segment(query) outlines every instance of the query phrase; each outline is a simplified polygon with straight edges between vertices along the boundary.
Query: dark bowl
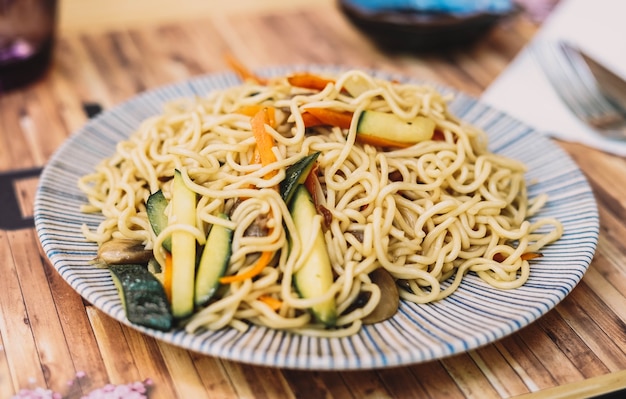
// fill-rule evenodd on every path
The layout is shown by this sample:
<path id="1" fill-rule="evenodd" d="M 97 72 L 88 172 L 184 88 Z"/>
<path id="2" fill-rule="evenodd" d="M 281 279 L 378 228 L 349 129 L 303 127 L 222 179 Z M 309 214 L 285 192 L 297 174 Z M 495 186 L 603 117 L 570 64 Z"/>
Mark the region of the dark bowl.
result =
<path id="1" fill-rule="evenodd" d="M 515 8 L 511 11 L 499 13 L 493 12 L 483 12 L 461 15 L 442 13 L 434 13 L 417 12 L 412 10 L 372 11 L 359 7 L 348 0 L 338 0 L 340 9 L 355 26 L 368 36 L 382 49 L 392 51 L 397 50 L 438 51 L 470 44 L 478 39 L 486 33 L 500 21 L 514 14 L 519 10 Z"/>

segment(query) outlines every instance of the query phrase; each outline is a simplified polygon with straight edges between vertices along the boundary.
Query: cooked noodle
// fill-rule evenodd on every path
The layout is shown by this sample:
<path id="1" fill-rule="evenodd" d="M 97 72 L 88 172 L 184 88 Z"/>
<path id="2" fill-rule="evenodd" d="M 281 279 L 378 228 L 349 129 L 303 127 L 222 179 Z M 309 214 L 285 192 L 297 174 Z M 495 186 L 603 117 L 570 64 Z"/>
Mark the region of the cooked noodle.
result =
<path id="1" fill-rule="evenodd" d="M 256 278 L 224 285 L 210 304 L 196 313 L 186 325 L 187 330 L 232 328 L 245 329 L 248 322 L 305 334 L 325 336 L 350 335 L 360 330 L 362 317 L 371 311 L 381 299 L 380 290 L 367 275 L 380 266 L 390 272 L 403 288 L 399 290 L 402 299 L 423 304 L 447 297 L 458 288 L 467 272 L 473 272 L 490 285 L 504 289 L 520 287 L 528 278 L 531 266 L 523 254 L 536 253 L 562 235 L 562 225 L 555 219 L 528 220 L 547 201 L 544 195 L 528 200 L 523 163 L 489 152 L 485 133 L 456 119 L 447 109 L 446 99 L 432 87 L 382 80 L 354 70 L 335 77 L 335 81 L 320 92 L 290 86 L 282 76 L 265 85 L 249 83 L 209 93 L 206 97 L 169 102 L 162 114 L 146 120 L 128 140 L 118 144 L 115 154 L 98 165 L 95 172 L 82 178 L 79 184 L 89 200 L 84 212 L 102 212 L 104 219 L 94 231 L 84 227 L 85 238 L 100 244 L 114 238 L 130 238 L 144 242 L 159 263 L 164 264 L 163 240 L 177 229 L 188 229 L 202 246 L 210 224 L 222 224 L 234 230 L 228 275 L 250 268 L 260 251 L 276 251 L 275 261 Z M 285 169 L 303 157 L 319 150 L 318 173 L 323 192 L 321 203 L 327 214 L 318 216 L 311 229 L 322 229 L 335 275 L 334 284 L 323 298 L 301 299 L 293 288 L 293 275 L 312 243 L 299 241 L 288 209 L 275 187 L 285 176 Z M 356 123 L 346 130 L 335 127 L 305 128 L 301 113 L 308 107 L 331 108 L 360 114 L 364 109 L 392 112 L 407 120 L 421 114 L 434 120 L 441 137 L 401 149 L 382 149 L 356 142 Z M 168 200 L 174 169 L 180 170 L 188 187 L 198 193 L 197 226 L 171 225 L 156 238 L 148 222 L 145 203 L 150 194 L 161 189 Z M 250 128 L 250 117 L 236 113 L 243 105 L 266 104 L 281 110 L 279 127 L 267 129 L 275 141 L 276 163 L 264 167 L 253 161 L 256 143 Z M 331 296 L 336 300 L 339 316 L 335 330 L 315 324 L 307 309 Z M 369 82 L 371 89 L 355 98 L 342 91 L 343 82 L 356 76 Z M 267 218 L 268 235 L 246 235 L 246 231 L 259 217 Z M 350 306 L 363 291 L 371 293 L 364 307 Z M 281 301 L 278 312 L 259 299 L 265 295 Z M 230 221 L 217 217 L 220 212 L 230 213 Z M 266 178 L 272 169 L 276 175 Z"/>

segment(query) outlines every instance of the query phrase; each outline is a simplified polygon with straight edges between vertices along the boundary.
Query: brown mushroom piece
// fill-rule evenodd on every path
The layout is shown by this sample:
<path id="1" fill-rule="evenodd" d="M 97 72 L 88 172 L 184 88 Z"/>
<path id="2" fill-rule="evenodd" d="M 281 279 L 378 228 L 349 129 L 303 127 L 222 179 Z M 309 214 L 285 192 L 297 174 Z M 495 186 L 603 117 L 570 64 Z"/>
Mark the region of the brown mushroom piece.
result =
<path id="1" fill-rule="evenodd" d="M 365 317 L 362 320 L 364 324 L 374 324 L 388 319 L 394 316 L 398 309 L 399 305 L 399 292 L 395 280 L 389 272 L 383 268 L 379 268 L 371 272 L 369 276 L 374 284 L 375 283 L 379 288 L 381 292 L 381 297 L 380 301 L 373 311 Z"/>
<path id="2" fill-rule="evenodd" d="M 129 264 L 146 263 L 153 257 L 153 251 L 145 249 L 144 245 L 141 241 L 128 239 L 118 239 L 116 238 L 101 244 L 98 250 L 98 254 L 95 260 L 97 263 L 114 264 Z"/>

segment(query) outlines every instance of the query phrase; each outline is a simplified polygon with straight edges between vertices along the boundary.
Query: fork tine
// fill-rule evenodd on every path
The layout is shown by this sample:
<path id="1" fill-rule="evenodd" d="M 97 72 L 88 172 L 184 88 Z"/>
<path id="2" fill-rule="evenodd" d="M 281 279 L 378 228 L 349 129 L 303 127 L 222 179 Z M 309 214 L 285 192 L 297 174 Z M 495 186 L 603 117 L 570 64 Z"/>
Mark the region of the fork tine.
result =
<path id="1" fill-rule="evenodd" d="M 565 42 L 560 42 L 559 47 L 567 62 L 571 65 L 573 70 L 582 86 L 582 91 L 586 92 L 585 97 L 588 101 L 588 111 L 590 115 L 588 121 L 598 128 L 602 128 L 605 126 L 610 126 L 623 120 L 623 116 L 615 106 L 602 94 L 592 73 L 587 64 L 575 49 L 569 44 Z"/>
<path id="2" fill-rule="evenodd" d="M 576 116 L 607 136 L 625 138 L 624 125 L 626 121 L 625 115 L 616 108 L 601 92 L 586 62 L 572 46 L 566 43 L 552 43 L 547 42 L 535 43 L 532 49 L 533 54 L 559 96 Z"/>
<path id="3" fill-rule="evenodd" d="M 585 107 L 576 99 L 579 95 L 577 85 L 573 82 L 574 76 L 572 69 L 563 61 L 561 56 L 556 52 L 552 43 L 544 42 L 534 44 L 532 49 L 536 59 L 555 90 L 564 103 L 568 106 L 575 115 L 582 119 L 586 119 L 588 115 Z"/>

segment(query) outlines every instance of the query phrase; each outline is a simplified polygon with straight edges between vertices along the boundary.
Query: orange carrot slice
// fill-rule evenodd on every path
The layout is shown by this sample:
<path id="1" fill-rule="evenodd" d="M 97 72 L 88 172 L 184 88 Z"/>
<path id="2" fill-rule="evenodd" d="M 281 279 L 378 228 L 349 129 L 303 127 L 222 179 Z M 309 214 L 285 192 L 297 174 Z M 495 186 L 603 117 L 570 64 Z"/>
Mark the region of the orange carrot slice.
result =
<path id="1" fill-rule="evenodd" d="M 543 255 L 540 253 L 529 252 L 521 255 L 520 258 L 524 260 L 529 260 L 542 257 Z"/>
<path id="2" fill-rule="evenodd" d="M 254 266 L 250 269 L 244 273 L 240 274 L 221 277 L 219 281 L 222 284 L 230 284 L 228 283 L 243 281 L 247 279 L 251 279 L 261 273 L 263 269 L 267 266 L 273 257 L 274 252 L 268 251 L 264 251 L 259 258 Z"/>
<path id="3" fill-rule="evenodd" d="M 244 81 L 250 81 L 259 84 L 263 85 L 267 84 L 267 80 L 258 76 L 251 71 L 242 63 L 231 54 L 230 53 L 225 55 L 225 60 L 231 69 Z"/>
<path id="4" fill-rule="evenodd" d="M 290 85 L 297 87 L 315 90 L 321 91 L 330 83 L 334 83 L 334 80 L 328 79 L 311 73 L 305 72 L 300 73 L 296 73 L 291 75 L 286 78 Z"/>
<path id="5" fill-rule="evenodd" d="M 255 114 L 251 121 L 251 128 L 256 141 L 257 146 L 260 156 L 262 165 L 266 166 L 277 161 L 277 159 L 272 149 L 275 144 L 273 137 L 266 131 L 266 124 L 268 124 L 268 112 L 267 106 Z M 275 172 L 273 173 L 269 173 L 264 177 L 268 179 L 274 176 Z"/>
<path id="6" fill-rule="evenodd" d="M 252 105 L 247 105 L 239 108 L 234 112 L 236 113 L 248 116 L 253 117 L 262 110 L 266 109 L 267 111 L 268 124 L 276 129 L 276 110 L 274 107 L 260 104 L 254 104 Z"/>
<path id="7" fill-rule="evenodd" d="M 327 125 L 339 127 L 343 129 L 349 129 L 352 121 L 353 116 L 353 112 L 339 111 L 326 108 L 307 108 L 305 113 L 309 113 L 312 115 L 318 120 Z"/>
<path id="8" fill-rule="evenodd" d="M 540 253 L 530 252 L 526 253 L 521 254 L 520 258 L 523 260 L 530 260 L 544 256 Z M 502 262 L 507 258 L 501 253 L 498 253 L 494 254 L 493 259 L 494 260 L 498 262 Z"/>
<path id="9" fill-rule="evenodd" d="M 308 112 L 303 112 L 302 115 L 304 126 L 307 127 L 324 126 L 325 124 L 312 114 Z"/>
<path id="10" fill-rule="evenodd" d="M 268 295 L 263 295 L 258 298 L 258 300 L 264 303 L 269 306 L 272 310 L 277 311 L 281 308 L 282 304 L 282 301 Z"/>

